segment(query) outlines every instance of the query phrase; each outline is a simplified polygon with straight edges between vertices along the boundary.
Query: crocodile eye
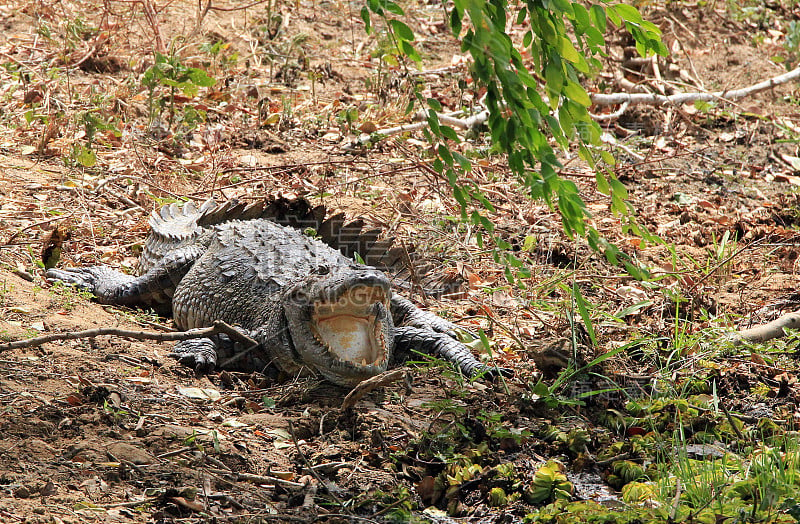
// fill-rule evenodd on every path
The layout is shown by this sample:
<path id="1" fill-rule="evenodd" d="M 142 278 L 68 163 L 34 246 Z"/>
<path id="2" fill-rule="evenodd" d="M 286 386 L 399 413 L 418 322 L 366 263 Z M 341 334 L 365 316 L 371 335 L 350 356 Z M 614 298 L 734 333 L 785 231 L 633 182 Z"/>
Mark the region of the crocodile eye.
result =
<path id="1" fill-rule="evenodd" d="M 325 275 L 329 274 L 330 270 L 330 268 L 326 265 L 319 265 L 316 269 L 316 273 L 320 275 Z"/>

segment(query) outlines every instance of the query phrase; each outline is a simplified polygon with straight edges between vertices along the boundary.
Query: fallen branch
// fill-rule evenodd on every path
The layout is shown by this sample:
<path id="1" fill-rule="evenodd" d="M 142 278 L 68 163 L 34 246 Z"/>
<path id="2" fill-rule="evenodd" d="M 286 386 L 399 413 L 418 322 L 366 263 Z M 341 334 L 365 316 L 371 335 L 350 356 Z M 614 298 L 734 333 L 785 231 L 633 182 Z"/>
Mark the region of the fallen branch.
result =
<path id="1" fill-rule="evenodd" d="M 402 369 L 396 369 L 385 372 L 362 381 L 353 388 L 344 399 L 341 408 L 343 411 L 352 407 L 369 392 L 402 379 L 406 376 L 406 370 Z"/>
<path id="2" fill-rule="evenodd" d="M 790 313 L 786 314 L 768 323 L 735 332 L 731 336 L 735 345 L 740 345 L 747 342 L 756 343 L 764 342 L 776 338 L 787 336 L 786 329 L 800 329 L 800 311 Z"/>
<path id="3" fill-rule="evenodd" d="M 49 342 L 64 340 L 74 340 L 109 335 L 144 340 L 169 341 L 177 341 L 208 337 L 215 334 L 226 334 L 232 338 L 247 344 L 251 347 L 259 345 L 256 341 L 222 321 L 215 321 L 212 326 L 179 332 L 153 332 L 129 330 L 118 328 L 98 328 L 75 332 L 55 333 L 29 339 L 0 344 L 0 352 L 21 348 L 37 347 Z"/>
<path id="4" fill-rule="evenodd" d="M 699 92 L 679 93 L 671 95 L 665 95 L 649 93 L 630 93 L 594 94 L 590 95 L 592 103 L 596 105 L 633 104 L 646 104 L 658 106 L 677 105 L 698 101 L 735 100 L 751 95 L 800 78 L 800 66 L 791 71 L 745 88 L 704 93 Z"/>
<path id="5" fill-rule="evenodd" d="M 259 484 L 280 486 L 286 489 L 297 491 L 307 489 L 307 484 L 295 482 L 271 476 L 260 475 L 238 472 L 234 472 L 222 469 L 208 468 L 208 470 L 216 474 L 224 476 L 233 476 L 238 481 L 249 482 Z"/>

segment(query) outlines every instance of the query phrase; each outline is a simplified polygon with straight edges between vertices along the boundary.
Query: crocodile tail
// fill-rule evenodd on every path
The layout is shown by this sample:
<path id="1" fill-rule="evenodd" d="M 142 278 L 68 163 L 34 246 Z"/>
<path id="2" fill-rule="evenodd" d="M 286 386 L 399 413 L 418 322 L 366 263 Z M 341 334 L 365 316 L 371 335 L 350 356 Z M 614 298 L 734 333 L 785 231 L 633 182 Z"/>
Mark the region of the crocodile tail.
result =
<path id="1" fill-rule="evenodd" d="M 151 229 L 151 235 L 161 236 L 164 240 L 180 241 L 195 237 L 198 233 L 198 219 L 210 210 L 218 207 L 213 199 L 209 199 L 198 207 L 190 201 L 182 205 L 175 203 L 165 205 L 151 214 L 149 221 Z"/>
<path id="2" fill-rule="evenodd" d="M 417 291 L 429 296 L 458 296 L 463 294 L 463 284 L 465 279 L 455 272 L 443 271 L 441 261 L 429 260 L 422 257 L 410 246 L 396 243 L 393 237 L 380 238 L 383 230 L 374 228 L 366 229 L 363 220 L 347 222 L 343 213 L 339 213 L 324 219 L 315 229 L 320 239 L 349 258 L 359 259 L 368 265 L 381 269 L 390 275 L 395 285 L 408 290 Z"/>
<path id="3" fill-rule="evenodd" d="M 197 226 L 207 227 L 233 220 L 269 219 L 285 226 L 290 226 L 297 229 L 303 229 L 307 227 L 316 228 L 322 222 L 325 212 L 324 206 L 313 207 L 308 201 L 302 198 L 288 198 L 280 196 L 273 196 L 250 203 L 232 199 L 219 205 L 212 205 L 198 217 Z"/>
<path id="4" fill-rule="evenodd" d="M 200 229 L 232 220 L 267 219 L 312 234 L 331 247 L 349 258 L 358 260 L 387 272 L 399 287 L 416 291 L 432 296 L 456 295 L 461 293 L 464 279 L 454 273 L 443 271 L 440 262 L 424 259 L 414 252 L 413 246 L 397 245 L 392 237 L 381 238 L 382 230 L 378 228 L 365 228 L 365 222 L 359 219 L 348 221 L 343 212 L 330 215 L 324 205 L 314 206 L 304 198 L 289 198 L 278 195 L 248 203 L 234 199 L 218 204 L 212 200 L 205 201 L 198 209 L 191 203 L 185 204 L 182 209 L 175 204 L 162 208 L 160 212 L 154 212 L 150 222 L 154 232 L 164 238 L 173 239 L 193 238 Z"/>
<path id="5" fill-rule="evenodd" d="M 209 199 L 198 207 L 192 202 L 188 202 L 182 205 L 175 203 L 165 205 L 152 213 L 149 219 L 150 233 L 144 245 L 137 269 L 138 274 L 144 274 L 170 252 L 193 241 L 201 231 L 197 223 L 198 218 L 216 205 L 215 201 Z"/>

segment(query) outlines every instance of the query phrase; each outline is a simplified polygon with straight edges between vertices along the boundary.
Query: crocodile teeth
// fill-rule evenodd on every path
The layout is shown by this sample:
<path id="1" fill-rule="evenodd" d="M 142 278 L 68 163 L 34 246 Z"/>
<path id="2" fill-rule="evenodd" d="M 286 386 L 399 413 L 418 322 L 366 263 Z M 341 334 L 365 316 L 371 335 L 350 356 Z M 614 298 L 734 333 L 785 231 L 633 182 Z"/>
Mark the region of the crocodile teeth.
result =
<path id="1" fill-rule="evenodd" d="M 367 366 L 367 362 L 365 358 L 362 358 L 361 363 L 362 368 Z"/>

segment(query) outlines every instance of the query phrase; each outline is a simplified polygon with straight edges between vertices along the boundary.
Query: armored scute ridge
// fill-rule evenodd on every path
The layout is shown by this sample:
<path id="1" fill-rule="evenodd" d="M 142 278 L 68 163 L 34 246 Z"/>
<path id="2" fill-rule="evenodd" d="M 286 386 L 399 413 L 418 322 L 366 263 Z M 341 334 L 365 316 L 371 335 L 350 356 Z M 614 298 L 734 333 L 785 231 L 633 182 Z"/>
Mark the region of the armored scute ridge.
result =
<path id="1" fill-rule="evenodd" d="M 235 369 L 261 371 L 272 362 L 289 374 L 310 370 L 339 385 L 350 386 L 379 373 L 416 350 L 453 362 L 467 377 L 495 371 L 481 363 L 455 337 L 456 326 L 394 293 L 388 275 L 378 268 L 393 268 L 399 256 L 389 240 L 377 241 L 379 230 L 362 232 L 363 222 L 345 223 L 343 214 L 325 219 L 324 207 L 312 208 L 306 201 L 278 198 L 247 206 L 233 201 L 218 205 L 210 199 L 198 208 L 192 203 L 165 206 L 150 218 L 151 231 L 139 261 L 139 276 L 130 276 L 105 266 L 48 270 L 48 279 L 72 284 L 93 293 L 101 303 L 154 308 L 171 313 L 179 330 L 209 326 L 221 319 L 257 341 L 258 348 L 247 348 L 223 335 L 179 342 L 171 355 L 201 372 L 213 370 L 219 363 Z M 356 263 L 350 255 L 358 253 L 367 264 Z M 318 240 L 303 233 L 311 228 Z"/>

